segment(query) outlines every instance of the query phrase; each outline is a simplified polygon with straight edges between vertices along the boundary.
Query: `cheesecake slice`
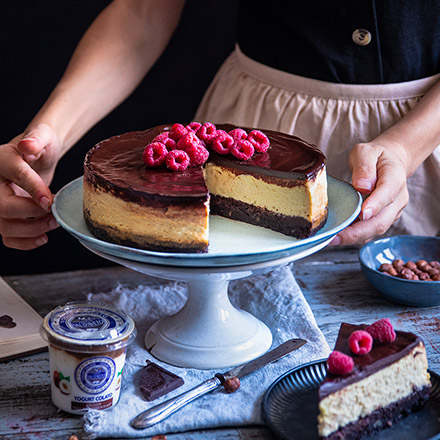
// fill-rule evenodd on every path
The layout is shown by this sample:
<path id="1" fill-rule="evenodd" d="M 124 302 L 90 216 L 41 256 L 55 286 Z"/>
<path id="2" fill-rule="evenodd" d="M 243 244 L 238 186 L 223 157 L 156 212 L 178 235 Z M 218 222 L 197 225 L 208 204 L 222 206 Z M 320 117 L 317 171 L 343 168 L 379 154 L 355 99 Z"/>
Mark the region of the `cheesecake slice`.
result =
<path id="1" fill-rule="evenodd" d="M 396 331 L 396 340 L 388 343 L 375 343 L 370 352 L 362 356 L 353 354 L 349 347 L 349 337 L 355 330 L 364 330 L 367 326 L 342 323 L 334 350 L 352 357 L 354 364 L 353 370 L 345 375 L 328 374 L 319 388 L 319 405 L 318 430 L 320 439 L 330 440 L 343 439 L 360 439 L 374 432 L 390 426 L 404 416 L 422 407 L 429 397 L 431 388 L 425 346 L 421 338 L 413 333 Z"/>

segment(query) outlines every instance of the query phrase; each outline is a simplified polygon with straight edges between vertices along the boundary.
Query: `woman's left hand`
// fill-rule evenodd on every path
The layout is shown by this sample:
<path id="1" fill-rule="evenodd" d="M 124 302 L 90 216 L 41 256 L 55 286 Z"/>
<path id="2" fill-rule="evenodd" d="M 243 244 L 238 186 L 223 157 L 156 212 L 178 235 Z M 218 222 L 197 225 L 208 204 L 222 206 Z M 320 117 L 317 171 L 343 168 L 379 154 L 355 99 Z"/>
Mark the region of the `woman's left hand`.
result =
<path id="1" fill-rule="evenodd" d="M 355 244 L 364 243 L 379 235 L 383 235 L 400 216 L 409 199 L 407 186 L 408 168 L 408 155 L 406 151 L 399 143 L 388 140 L 381 142 L 374 141 L 367 143 L 356 144 L 350 153 L 349 162 L 352 172 L 352 184 L 360 193 L 367 196 L 362 205 L 362 209 L 358 220 L 337 235 L 331 244 Z"/>

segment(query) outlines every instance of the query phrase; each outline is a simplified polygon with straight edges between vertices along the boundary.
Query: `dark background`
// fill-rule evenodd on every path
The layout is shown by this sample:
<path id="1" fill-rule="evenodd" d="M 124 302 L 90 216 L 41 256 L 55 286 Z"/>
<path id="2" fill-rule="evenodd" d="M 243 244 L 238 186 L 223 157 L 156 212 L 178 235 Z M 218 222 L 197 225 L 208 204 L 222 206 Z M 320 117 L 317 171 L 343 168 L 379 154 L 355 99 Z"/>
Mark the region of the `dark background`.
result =
<path id="1" fill-rule="evenodd" d="M 132 96 L 82 138 L 70 152 L 66 154 L 59 164 L 51 189 L 54 194 L 68 182 L 82 175 L 82 165 L 85 153 L 97 142 L 113 135 L 135 130 L 141 130 L 163 123 L 190 121 L 204 92 L 218 68 L 234 47 L 238 0 L 187 0 L 181 22 L 165 52 Z M 23 131 L 43 103 L 60 78 L 79 39 L 96 16 L 111 1 L 105 0 L 43 0 L 15 0 L 0 3 L 0 143 L 4 143 Z M 40 248 L 32 251 L 21 251 L 10 249 L 0 243 L 0 275 L 39 273 L 97 267 L 112 264 L 87 250 L 63 229 L 59 228 L 48 234 L 49 242 Z"/>

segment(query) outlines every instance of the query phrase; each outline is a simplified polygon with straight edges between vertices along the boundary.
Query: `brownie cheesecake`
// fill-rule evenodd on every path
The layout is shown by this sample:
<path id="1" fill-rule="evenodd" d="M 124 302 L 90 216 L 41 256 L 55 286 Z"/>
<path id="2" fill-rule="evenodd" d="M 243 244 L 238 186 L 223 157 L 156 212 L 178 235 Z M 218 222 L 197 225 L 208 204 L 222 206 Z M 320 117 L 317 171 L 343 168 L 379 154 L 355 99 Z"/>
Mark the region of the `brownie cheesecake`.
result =
<path id="1" fill-rule="evenodd" d="M 335 347 L 327 362 L 329 372 L 319 388 L 319 405 L 318 428 L 320 439 L 332 440 L 341 439 L 358 439 L 390 426 L 404 416 L 422 407 L 429 397 L 431 386 L 424 343 L 420 337 L 412 333 L 393 330 L 388 319 L 378 321 L 371 326 L 342 323 Z M 358 354 L 354 353 L 352 338 L 369 332 L 371 328 L 375 339 L 370 349 Z M 383 329 L 390 330 L 394 336 L 387 339 L 382 337 Z"/>
<path id="2" fill-rule="evenodd" d="M 159 135 L 171 131 L 171 126 L 163 125 L 145 131 L 131 132 L 112 137 L 99 143 L 87 153 L 84 164 L 84 217 L 87 225 L 94 235 L 106 241 L 143 249 L 171 252 L 206 252 L 209 242 L 209 213 L 214 214 L 264 227 L 297 238 L 310 237 L 323 226 L 327 218 L 327 194 L 326 159 L 319 149 L 296 137 L 272 131 L 263 131 L 270 142 L 270 148 L 245 160 L 220 154 L 210 148 L 208 160 L 202 165 L 192 166 L 178 172 L 165 167 L 148 167 L 142 159 L 144 151 Z M 232 131 L 233 125 L 217 125 L 217 130 Z"/>

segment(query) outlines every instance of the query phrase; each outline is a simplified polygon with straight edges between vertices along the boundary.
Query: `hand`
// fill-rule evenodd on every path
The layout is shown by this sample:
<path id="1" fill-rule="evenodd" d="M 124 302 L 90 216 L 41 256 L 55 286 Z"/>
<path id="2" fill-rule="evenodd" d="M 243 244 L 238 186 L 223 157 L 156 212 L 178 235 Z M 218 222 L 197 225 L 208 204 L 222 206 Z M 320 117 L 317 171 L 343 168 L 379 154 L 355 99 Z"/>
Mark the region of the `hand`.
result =
<path id="1" fill-rule="evenodd" d="M 399 218 L 409 199 L 406 180 L 408 176 L 408 156 L 406 151 L 399 143 L 388 141 L 380 143 L 376 140 L 370 143 L 357 144 L 350 153 L 349 162 L 352 172 L 352 183 L 355 189 L 368 196 L 363 202 L 359 220 L 340 232 L 330 244 L 349 244 L 364 243 L 377 236 L 385 233 L 395 221 Z"/>
<path id="2" fill-rule="evenodd" d="M 23 250 L 29 250 L 45 244 L 48 240 L 46 233 L 58 226 L 53 216 L 50 212 L 53 196 L 48 186 L 52 180 L 56 165 L 60 156 L 60 144 L 54 131 L 47 124 L 39 124 L 13 139 L 10 143 L 0 146 L 0 232 L 5 246 Z"/>

